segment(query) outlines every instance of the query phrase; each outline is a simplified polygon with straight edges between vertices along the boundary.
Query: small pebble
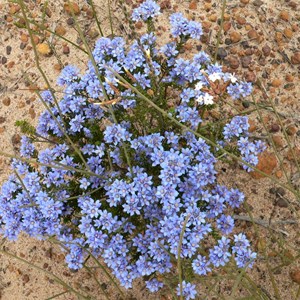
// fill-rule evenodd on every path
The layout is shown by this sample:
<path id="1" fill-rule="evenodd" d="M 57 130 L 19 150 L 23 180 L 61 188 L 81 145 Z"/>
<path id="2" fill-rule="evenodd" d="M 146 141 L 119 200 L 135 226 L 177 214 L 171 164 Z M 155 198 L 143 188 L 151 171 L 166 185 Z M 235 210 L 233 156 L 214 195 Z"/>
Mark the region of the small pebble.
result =
<path id="1" fill-rule="evenodd" d="M 20 39 L 22 42 L 27 43 L 28 41 L 28 35 L 27 35 L 23 33 L 22 32 Z"/>
<path id="2" fill-rule="evenodd" d="M 231 22 L 226 22 L 223 24 L 223 28 L 224 32 L 228 32 L 231 27 Z"/>
<path id="3" fill-rule="evenodd" d="M 273 141 L 276 147 L 281 148 L 284 146 L 284 138 L 283 140 L 282 136 L 278 135 L 274 135 L 272 138 Z"/>
<path id="4" fill-rule="evenodd" d="M 227 54 L 227 51 L 223 48 L 218 48 L 217 54 L 217 58 L 221 60 L 225 60 L 223 59 L 226 58 Z"/>
<path id="5" fill-rule="evenodd" d="M 237 16 L 236 20 L 239 25 L 243 25 L 246 24 L 246 19 L 244 17 L 238 16 Z"/>
<path id="6" fill-rule="evenodd" d="M 70 48 L 66 45 L 64 46 L 63 47 L 63 53 L 65 54 L 69 54 L 70 52 Z"/>
<path id="7" fill-rule="evenodd" d="M 288 135 L 292 136 L 296 134 L 298 130 L 297 129 L 294 125 L 291 125 L 287 127 L 286 131 Z"/>
<path id="8" fill-rule="evenodd" d="M 271 48 L 267 45 L 265 45 L 264 47 L 263 45 L 262 51 L 264 55 L 265 56 L 269 56 L 271 52 Z"/>
<path id="9" fill-rule="evenodd" d="M 291 39 L 293 35 L 293 31 L 289 28 L 285 28 L 284 30 L 284 34 L 287 38 Z"/>
<path id="10" fill-rule="evenodd" d="M 245 49 L 249 48 L 249 44 L 248 41 L 242 41 L 241 44 L 244 49 Z"/>
<path id="11" fill-rule="evenodd" d="M 74 24 L 74 19 L 72 18 L 68 18 L 67 20 L 67 24 L 70 25 L 70 26 Z"/>
<path id="12" fill-rule="evenodd" d="M 172 6 L 170 0 L 165 0 L 161 2 L 160 5 L 160 6 L 162 10 L 167 9 L 171 9 Z"/>
<path id="13" fill-rule="evenodd" d="M 260 58 L 259 61 L 259 65 L 264 66 L 265 66 L 267 62 L 266 63 L 266 59 L 262 58 Z"/>
<path id="14" fill-rule="evenodd" d="M 60 25 L 58 25 L 55 30 L 55 33 L 60 36 L 64 36 L 66 34 L 66 30 L 64 26 Z"/>
<path id="15" fill-rule="evenodd" d="M 252 29 L 248 32 L 247 36 L 248 34 L 249 39 L 257 39 L 259 36 L 256 30 Z"/>
<path id="16" fill-rule="evenodd" d="M 281 198 L 279 199 L 275 202 L 276 207 L 277 206 L 283 208 L 287 208 L 289 206 L 288 202 L 284 199 Z"/>
<path id="17" fill-rule="evenodd" d="M 2 100 L 3 105 L 8 106 L 11 104 L 11 101 L 9 97 L 7 97 Z"/>
<path id="18" fill-rule="evenodd" d="M 284 173 L 280 170 L 278 170 L 275 172 L 275 176 L 280 179 L 281 177 L 282 179 L 283 174 Z"/>
<path id="19" fill-rule="evenodd" d="M 254 2 L 253 0 L 253 5 L 257 7 L 259 7 L 263 5 L 265 3 L 261 0 L 255 0 Z"/>
<path id="20" fill-rule="evenodd" d="M 241 58 L 241 63 L 243 68 L 248 68 L 252 61 L 252 60 L 251 56 L 245 56 Z"/>
<path id="21" fill-rule="evenodd" d="M 31 118 L 34 119 L 36 116 L 35 110 L 32 108 L 30 108 L 28 112 Z"/>
<path id="22" fill-rule="evenodd" d="M 256 81 L 256 77 L 255 73 L 251 71 L 248 71 L 244 73 L 244 75 L 246 82 L 250 82 L 254 83 Z"/>
<path id="23" fill-rule="evenodd" d="M 70 277 L 71 275 L 69 272 L 63 271 L 63 275 L 67 277 Z"/>
<path id="24" fill-rule="evenodd" d="M 284 20 L 285 21 L 289 21 L 289 15 L 288 11 L 281 11 L 280 16 L 279 14 L 280 19 Z"/>
<path id="25" fill-rule="evenodd" d="M 297 8 L 297 3 L 293 1 L 290 1 L 288 4 L 288 6 L 294 9 Z"/>
<path id="26" fill-rule="evenodd" d="M 280 79 L 274 79 L 271 84 L 273 87 L 279 87 L 282 83 Z"/>
<path id="27" fill-rule="evenodd" d="M 232 56 L 231 58 L 230 56 L 229 62 L 229 66 L 233 69 L 237 69 L 239 67 L 240 63 L 238 59 L 236 57 Z"/>
<path id="28" fill-rule="evenodd" d="M 291 60 L 292 64 L 300 64 L 300 52 L 296 52 L 291 56 Z"/>
<path id="29" fill-rule="evenodd" d="M 68 2 L 70 3 L 65 3 L 64 5 L 64 9 L 66 13 L 70 15 L 74 14 L 75 15 L 79 15 L 80 13 L 80 9 L 77 3 L 73 2 Z"/>
<path id="30" fill-rule="evenodd" d="M 205 3 L 204 6 L 204 10 L 208 12 L 211 10 L 212 6 L 212 4 L 210 3 Z"/>
<path id="31" fill-rule="evenodd" d="M 54 64 L 53 66 L 54 70 L 59 71 L 63 70 L 62 69 L 62 66 L 58 63 L 59 64 Z"/>
<path id="32" fill-rule="evenodd" d="M 52 12 L 49 7 L 46 7 L 45 12 L 48 17 L 51 18 L 52 14 Z"/>
<path id="33" fill-rule="evenodd" d="M 21 139 L 21 136 L 18 134 L 14 134 L 11 139 L 13 145 L 16 146 L 20 143 Z"/>
<path id="34" fill-rule="evenodd" d="M 244 108 L 249 108 L 250 106 L 250 102 L 248 101 L 243 101 L 242 104 Z"/>
<path id="35" fill-rule="evenodd" d="M 283 38 L 283 34 L 280 32 L 276 32 L 275 35 L 275 39 L 278 44 L 282 43 Z"/>
<path id="36" fill-rule="evenodd" d="M 280 126 L 277 124 L 272 124 L 270 128 L 270 132 L 275 133 L 280 131 Z"/>
<path id="37" fill-rule="evenodd" d="M 1 62 L 3 65 L 7 63 L 7 58 L 3 56 L 1 60 Z"/>
<path id="38" fill-rule="evenodd" d="M 215 14 L 213 14 L 209 16 L 208 19 L 208 20 L 212 22 L 216 22 L 217 20 L 217 15 Z"/>
<path id="39" fill-rule="evenodd" d="M 22 278 L 23 284 L 24 284 L 28 283 L 30 279 L 29 276 L 30 275 L 25 274 L 25 276 L 24 274 Z"/>
<path id="40" fill-rule="evenodd" d="M 88 33 L 88 36 L 93 39 L 97 38 L 99 35 L 99 31 L 95 29 L 91 29 Z"/>
<path id="41" fill-rule="evenodd" d="M 294 76 L 290 74 L 287 74 L 285 78 L 287 82 L 293 82 L 294 80 Z"/>
<path id="42" fill-rule="evenodd" d="M 49 265 L 47 264 L 49 263 L 44 263 L 43 268 L 46 269 L 47 269 Z"/>
<path id="43" fill-rule="evenodd" d="M 300 285 L 300 269 L 296 269 L 290 272 L 290 278 L 291 278 L 293 282 L 298 283 L 296 284 Z"/>
<path id="44" fill-rule="evenodd" d="M 289 161 L 295 161 L 295 159 L 300 162 L 300 148 L 295 147 L 293 148 L 288 150 L 286 157 Z"/>
<path id="45" fill-rule="evenodd" d="M 52 248 L 49 248 L 49 249 L 45 251 L 45 256 L 48 258 L 52 259 L 53 252 Z"/>
<path id="46" fill-rule="evenodd" d="M 197 8 L 197 2 L 194 0 L 192 0 L 189 5 L 189 9 L 194 10 L 198 9 Z"/>
<path id="47" fill-rule="evenodd" d="M 231 32 L 230 35 L 230 39 L 232 43 L 236 43 L 240 41 L 241 39 L 241 34 L 239 32 L 235 31 L 233 32 Z"/>
<path id="48" fill-rule="evenodd" d="M 285 189 L 281 187 L 278 187 L 276 193 L 281 196 L 284 196 L 286 193 Z"/>
<path id="49" fill-rule="evenodd" d="M 11 54 L 12 48 L 11 46 L 7 46 L 6 49 L 6 54 L 9 55 Z"/>
<path id="50" fill-rule="evenodd" d="M 228 38 L 225 39 L 225 44 L 228 45 L 232 44 L 231 43 L 231 40 Z"/>

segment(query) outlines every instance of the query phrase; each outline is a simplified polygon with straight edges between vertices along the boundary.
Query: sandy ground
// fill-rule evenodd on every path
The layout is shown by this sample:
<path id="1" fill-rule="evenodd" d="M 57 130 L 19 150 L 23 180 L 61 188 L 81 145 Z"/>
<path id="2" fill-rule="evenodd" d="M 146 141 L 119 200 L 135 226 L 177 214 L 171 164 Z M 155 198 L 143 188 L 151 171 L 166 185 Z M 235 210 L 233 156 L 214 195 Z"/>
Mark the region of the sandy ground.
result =
<path id="1" fill-rule="evenodd" d="M 281 124 L 273 114 L 264 109 L 262 113 L 263 123 L 258 113 L 252 113 L 251 117 L 258 136 L 267 140 L 271 137 L 275 143 L 277 158 L 271 155 L 262 158 L 262 169 L 265 170 L 273 159 L 278 162 L 271 171 L 278 180 L 285 181 L 284 169 L 288 178 L 292 178 L 292 183 L 297 186 L 297 172 L 284 136 L 282 125 L 287 128 L 289 140 L 293 147 L 299 147 L 300 97 L 300 86 L 299 82 L 300 58 L 296 55 L 300 48 L 300 3 L 296 0 L 233 0 L 228 2 L 226 10 L 224 28 L 225 33 L 221 40 L 220 63 L 247 80 L 254 82 L 258 79 L 262 82 L 276 109 L 281 115 Z M 219 166 L 220 172 L 219 182 L 239 188 L 246 194 L 248 207 L 257 224 L 253 226 L 250 222 L 238 221 L 239 227 L 247 233 L 259 254 L 257 262 L 249 276 L 265 294 L 266 299 L 300 299 L 298 291 L 300 282 L 299 256 L 300 242 L 298 225 L 276 224 L 279 220 L 298 220 L 299 203 L 291 193 L 273 192 L 279 186 L 264 178 L 257 179 L 242 171 L 238 166 L 225 166 Z M 20 132 L 14 125 L 15 121 L 25 119 L 36 125 L 38 115 L 43 109 L 34 92 L 35 88 L 43 89 L 45 85 L 35 65 L 34 56 L 26 31 L 20 24 L 18 7 L 0 0 L 0 150 L 12 154 L 17 153 Z M 0 255 L 0 298 L 4 300 L 45 299 L 63 292 L 64 288 L 55 282 L 47 272 L 52 272 L 71 284 L 75 289 L 94 294 L 96 299 L 104 299 L 90 274 L 86 271 L 70 272 L 64 265 L 64 257 L 60 249 L 48 242 L 34 240 L 22 235 L 17 242 L 5 242 L 5 249 L 42 268 L 44 272 L 35 269 L 11 257 Z M 221 1 L 208 0 L 204 1 L 159 1 L 165 13 L 159 19 L 159 30 L 162 41 L 166 36 L 167 23 L 165 18 L 175 11 L 181 11 L 187 16 L 203 23 L 205 34 L 199 45 L 208 52 L 213 51 L 221 10 Z M 39 55 L 41 66 L 53 86 L 62 66 L 66 64 L 74 64 L 84 70 L 84 65 L 87 60 L 77 49 L 52 35 L 43 34 L 35 36 L 35 43 L 51 43 L 53 53 L 47 56 Z M 69 16 L 63 8 L 64 2 L 49 0 L 44 20 L 51 30 L 65 31 L 65 37 L 80 45 L 80 41 Z M 97 39 L 97 29 L 95 21 L 91 17 L 90 6 L 84 1 L 78 1 L 80 12 L 78 19 L 91 44 Z M 105 36 L 110 34 L 107 5 L 108 1 L 94 0 Z M 168 299 L 157 295 L 148 296 L 142 283 L 137 283 L 132 291 L 126 294 L 127 299 Z M 116 32 L 125 34 L 127 25 L 115 0 L 111 1 L 114 8 L 112 12 Z M 42 20 L 44 0 L 28 1 L 27 5 L 36 20 Z M 221 295 L 229 295 L 233 282 L 229 281 L 215 286 L 216 295 L 206 299 L 221 299 Z M 111 295 L 111 299 L 118 299 L 115 289 L 105 278 L 100 269 L 95 273 L 103 284 L 103 288 Z M 10 174 L 9 159 L 0 156 L 0 184 Z M 263 105 L 269 104 L 267 97 L 256 87 L 254 94 L 256 101 Z M 274 229 L 266 229 L 259 225 L 259 221 L 269 222 L 271 219 Z M 69 293 L 65 293 L 55 299 L 78 299 Z M 232 299 L 238 299 L 248 294 L 241 288 Z M 243 208 L 235 213 L 247 216 L 247 209 Z M 130 0 L 125 2 L 130 6 L 138 3 Z M 237 109 L 245 109 L 241 104 L 236 104 Z M 189 43 L 185 48 L 188 53 L 190 49 Z M 245 299 L 262 299 L 254 296 Z M 203 297 L 207 291 L 203 288 Z"/>

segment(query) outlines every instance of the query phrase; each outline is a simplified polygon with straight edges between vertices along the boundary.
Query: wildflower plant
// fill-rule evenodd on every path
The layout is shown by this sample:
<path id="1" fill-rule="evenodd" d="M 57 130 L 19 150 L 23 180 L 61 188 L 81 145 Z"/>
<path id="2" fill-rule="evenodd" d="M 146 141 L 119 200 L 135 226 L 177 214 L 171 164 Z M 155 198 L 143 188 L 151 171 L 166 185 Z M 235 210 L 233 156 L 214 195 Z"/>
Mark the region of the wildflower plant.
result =
<path id="1" fill-rule="evenodd" d="M 239 207 L 245 199 L 241 191 L 218 184 L 215 167 L 219 147 L 235 148 L 246 163 L 244 168 L 249 171 L 258 163 L 257 155 L 266 147 L 259 141 L 253 141 L 248 132 L 249 124 L 246 116 L 236 116 L 227 124 L 222 124 L 216 140 L 218 147 L 212 147 L 203 139 L 197 137 L 193 132 L 209 135 L 204 126 L 203 113 L 217 106 L 218 97 L 229 97 L 232 102 L 251 94 L 251 84 L 240 81 L 233 75 L 222 71 L 222 66 L 212 62 L 208 54 L 202 51 L 194 55 L 193 59 L 187 61 L 180 53 L 183 43 L 190 39 L 199 39 L 202 34 L 201 24 L 187 20 L 180 12 L 170 16 L 172 41 L 161 47 L 157 46 L 153 20 L 159 13 L 159 6 L 151 0 L 147 0 L 134 10 L 132 17 L 133 21 L 145 21 L 149 31 L 137 39 L 128 47 L 122 37 L 101 38 L 97 41 L 93 53 L 94 62 L 89 60 L 86 72 L 82 75 L 75 66 L 66 66 L 56 83 L 65 87 L 64 95 L 57 105 L 50 90 L 40 94 L 48 109 L 41 114 L 35 133 L 22 138 L 20 157 L 12 162 L 14 173 L 3 186 L 0 198 L 1 233 L 13 241 L 22 232 L 37 238 L 56 237 L 67 249 L 66 262 L 71 269 L 80 269 L 89 253 L 101 257 L 124 287 L 131 288 L 134 279 L 143 278 L 149 291 L 155 292 L 164 286 L 162 278 L 176 269 L 174 262 L 180 259 L 193 275 L 181 280 L 175 289 L 178 295 L 187 299 L 194 299 L 197 293 L 194 279 L 207 274 L 233 260 L 238 268 L 251 267 L 256 256 L 251 250 L 249 241 L 243 233 L 233 234 L 234 220 L 231 214 L 233 209 Z M 50 142 L 48 147 L 40 151 L 34 144 L 36 135 Z M 150 98 L 165 114 L 146 103 L 140 95 Z M 172 117 L 193 130 L 184 130 L 172 122 Z M 65 140 L 66 134 L 71 138 L 72 144 Z M 34 159 L 38 164 L 30 163 Z"/>

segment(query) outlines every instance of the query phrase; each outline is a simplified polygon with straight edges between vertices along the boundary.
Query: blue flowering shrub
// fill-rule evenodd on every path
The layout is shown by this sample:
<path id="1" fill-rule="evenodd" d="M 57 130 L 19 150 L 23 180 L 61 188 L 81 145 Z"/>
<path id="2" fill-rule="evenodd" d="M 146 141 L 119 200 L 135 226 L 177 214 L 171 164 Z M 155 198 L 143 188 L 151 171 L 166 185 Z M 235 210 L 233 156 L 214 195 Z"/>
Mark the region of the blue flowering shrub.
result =
<path id="1" fill-rule="evenodd" d="M 48 109 L 41 115 L 34 135 L 23 136 L 20 152 L 21 157 L 12 161 L 14 173 L 3 186 L 0 201 L 1 234 L 14 241 L 22 231 L 36 238 L 56 237 L 69 250 L 65 260 L 71 269 L 80 269 L 89 253 L 102 258 L 122 285 L 127 288 L 132 287 L 133 279 L 144 278 L 149 291 L 155 292 L 164 286 L 161 276 L 174 272 L 179 255 L 187 270 L 194 275 L 183 279 L 176 291 L 186 299 L 195 299 L 196 287 L 192 281 L 199 276 L 205 276 L 214 269 L 225 266 L 230 260 L 235 261 L 238 268 L 251 267 L 256 256 L 244 234 L 233 234 L 234 220 L 231 214 L 233 209 L 239 207 L 244 200 L 244 194 L 237 189 L 219 185 L 215 168 L 219 148 L 210 146 L 204 139 L 197 137 L 196 133 L 209 136 L 201 118 L 202 113 L 215 107 L 218 96 L 229 97 L 232 102 L 251 94 L 251 84 L 239 81 L 234 75 L 222 71 L 222 66 L 212 63 L 207 53 L 199 52 L 190 60 L 185 60 L 180 53 L 183 43 L 189 39 L 199 39 L 202 33 L 201 24 L 189 21 L 179 12 L 170 17 L 172 41 L 161 47 L 157 47 L 154 31 L 150 30 L 128 47 L 122 37 L 98 39 L 93 52 L 94 61 L 89 61 L 87 71 L 82 76 L 76 67 L 68 66 L 61 72 L 57 84 L 65 87 L 63 98 L 57 104 L 51 91 L 45 91 L 40 95 Z M 228 124 L 224 123 L 216 136 L 216 144 L 227 149 L 234 149 L 247 164 L 243 166 L 248 171 L 258 163 L 257 155 L 265 149 L 260 141 L 254 141 L 248 134 L 249 125 L 247 116 L 235 116 Z M 154 19 L 159 13 L 159 6 L 154 2 L 148 0 L 135 9 L 132 17 L 134 21 L 144 20 L 152 29 Z M 48 147 L 38 151 L 35 145 L 36 137 L 48 141 Z M 157 110 L 140 96 L 148 98 L 166 113 Z M 178 120 L 192 130 L 184 130 L 171 120 Z M 216 90 L 222 86 L 222 95 L 217 95 Z"/>

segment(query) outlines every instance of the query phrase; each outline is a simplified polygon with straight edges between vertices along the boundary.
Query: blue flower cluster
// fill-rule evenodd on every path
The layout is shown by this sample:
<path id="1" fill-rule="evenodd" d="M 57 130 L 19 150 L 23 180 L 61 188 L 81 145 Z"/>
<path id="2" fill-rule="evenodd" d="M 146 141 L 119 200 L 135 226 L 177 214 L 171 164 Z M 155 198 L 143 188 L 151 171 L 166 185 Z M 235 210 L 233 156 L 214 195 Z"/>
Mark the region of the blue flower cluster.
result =
<path id="1" fill-rule="evenodd" d="M 265 144 L 259 140 L 254 141 L 250 141 L 248 135 L 248 131 L 250 126 L 248 122 L 248 118 L 245 116 L 241 117 L 240 115 L 236 117 L 232 118 L 231 122 L 225 125 L 223 131 L 224 138 L 229 142 L 235 139 L 237 140 L 237 146 L 243 160 L 252 166 L 256 166 L 258 163 L 258 155 L 263 152 L 266 148 Z M 252 167 L 243 164 L 243 168 L 248 171 L 252 171 Z"/>
<path id="2" fill-rule="evenodd" d="M 172 27 L 171 32 L 174 37 L 183 37 L 187 36 L 192 38 L 195 39 L 200 39 L 201 36 L 203 32 L 202 31 L 202 27 L 200 23 L 193 21 L 189 21 L 184 17 L 182 13 L 174 13 L 170 18 L 170 22 Z"/>
<path id="3" fill-rule="evenodd" d="M 238 83 L 233 75 L 223 72 L 220 65 L 211 63 L 208 55 L 203 52 L 197 53 L 191 61 L 179 57 L 181 38 L 199 38 L 202 33 L 201 24 L 186 19 L 179 12 L 171 16 L 171 31 L 176 40 L 158 49 L 154 33 L 147 33 L 127 47 L 123 38 L 101 38 L 97 42 L 93 53 L 97 66 L 89 62 L 87 71 L 82 76 L 76 67 L 67 66 L 58 79 L 58 85 L 65 85 L 65 93 L 57 107 L 50 91 L 43 92 L 42 97 L 51 109 L 41 114 L 37 128 L 38 137 L 53 141 L 48 148 L 37 151 L 31 138 L 22 137 L 21 155 L 25 160 L 13 160 L 12 167 L 15 172 L 3 186 L 0 198 L 0 211 L 1 233 L 10 239 L 16 239 L 21 231 L 38 238 L 54 236 L 69 249 L 65 260 L 70 268 L 77 269 L 82 267 L 88 252 L 102 258 L 124 287 L 130 288 L 134 279 L 145 278 L 147 288 L 154 293 L 164 286 L 156 275 L 170 273 L 173 268 L 172 260 L 182 257 L 196 274 L 202 276 L 227 263 L 232 256 L 239 268 L 250 266 L 257 255 L 251 251 L 249 242 L 244 234 L 233 235 L 234 221 L 230 214 L 231 209 L 239 207 L 244 200 L 244 195 L 238 189 L 230 189 L 217 183 L 215 165 L 217 161 L 207 143 L 189 131 L 183 131 L 169 122 L 168 118 L 156 113 L 128 86 L 116 78 L 116 73 L 120 74 L 133 86 L 163 109 L 170 107 L 166 94 L 160 94 L 169 87 L 178 94 L 177 102 L 172 101 L 174 117 L 196 130 L 201 123 L 199 109 L 214 102 L 211 83 L 225 83 L 229 94 L 235 99 L 250 93 L 251 87 L 242 82 Z M 259 142 L 250 142 L 247 134 L 249 127 L 246 117 L 236 117 L 224 127 L 224 140 L 229 143 L 236 139 L 243 158 L 252 165 L 257 164 L 257 156 L 265 147 Z M 148 20 L 158 15 L 159 7 L 155 2 L 148 0 L 134 10 L 133 20 Z M 182 292 L 185 299 L 194 299 L 196 295 L 196 286 L 189 282 L 182 281 Z M 214 237 L 216 232 L 221 236 L 209 250 L 203 251 L 207 238 Z M 25 162 L 29 157 L 38 160 L 36 165 Z M 72 139 L 73 143 L 65 142 L 65 133 Z M 106 102 L 112 103 L 108 110 Z M 161 83 L 164 89 L 157 88 Z M 180 295 L 180 285 L 177 290 Z"/>
<path id="4" fill-rule="evenodd" d="M 132 20 L 135 21 L 140 21 L 138 20 L 146 21 L 159 15 L 160 13 L 160 6 L 155 2 L 150 0 L 146 0 L 148 1 L 143 2 L 138 8 L 134 9 L 132 16 Z"/>

